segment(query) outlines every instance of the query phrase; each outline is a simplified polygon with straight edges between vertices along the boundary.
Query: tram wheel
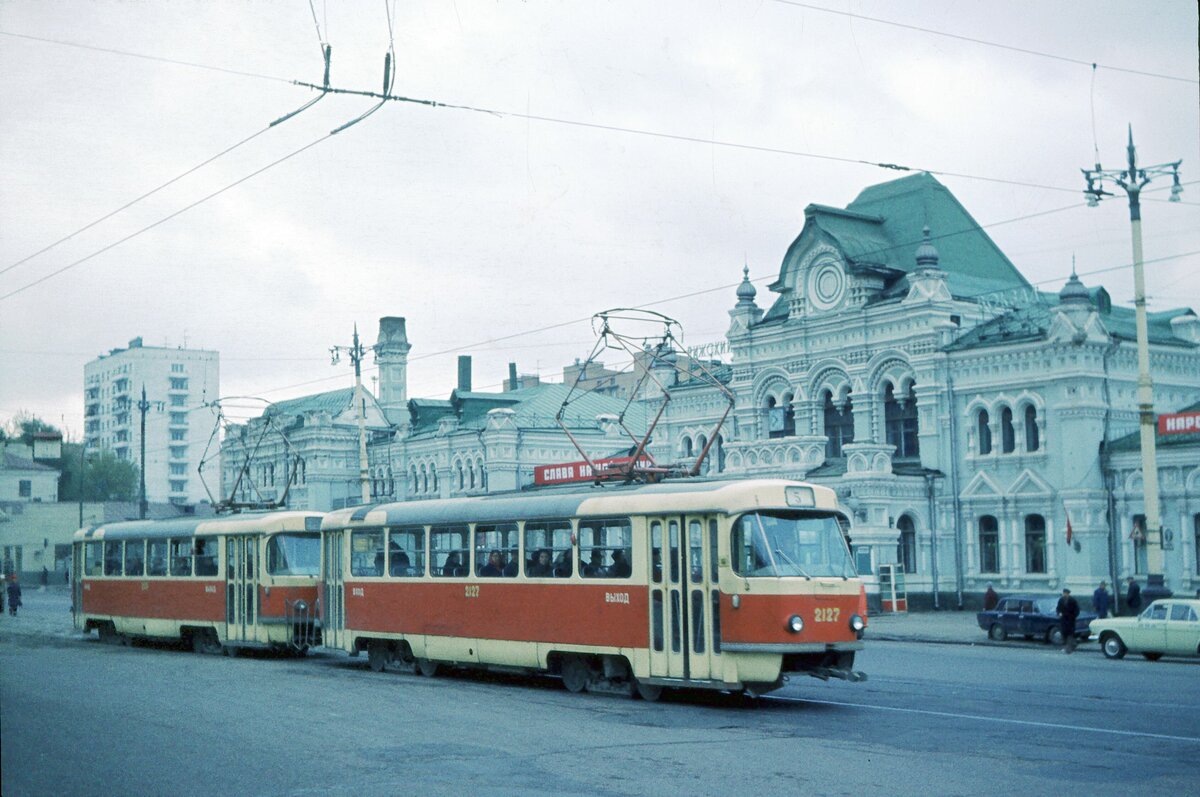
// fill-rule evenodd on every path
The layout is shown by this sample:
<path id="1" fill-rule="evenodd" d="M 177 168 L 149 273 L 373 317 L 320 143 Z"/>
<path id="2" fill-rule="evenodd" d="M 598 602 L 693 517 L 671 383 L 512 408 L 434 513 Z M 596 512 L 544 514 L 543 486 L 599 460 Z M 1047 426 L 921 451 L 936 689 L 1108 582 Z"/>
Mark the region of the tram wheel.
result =
<path id="1" fill-rule="evenodd" d="M 212 629 L 202 629 L 195 631 L 192 635 L 192 643 L 193 651 L 199 654 L 208 655 L 220 655 L 224 649 L 216 635 Z"/>
<path id="2" fill-rule="evenodd" d="M 564 656 L 561 668 L 561 675 L 565 688 L 572 693 L 580 693 L 586 689 L 591 679 L 591 671 L 585 659 L 575 655 Z"/>
<path id="3" fill-rule="evenodd" d="M 414 671 L 422 676 L 432 678 L 438 673 L 439 667 L 439 663 L 423 658 L 416 658 L 414 662 Z"/>
<path id="4" fill-rule="evenodd" d="M 636 681 L 636 694 L 643 700 L 647 702 L 655 702 L 659 700 L 663 691 L 661 686 Z"/>
<path id="5" fill-rule="evenodd" d="M 100 643 L 108 645 L 119 645 L 123 644 L 123 636 L 115 631 L 115 627 L 112 623 L 103 623 L 97 626 L 98 639 Z"/>
<path id="6" fill-rule="evenodd" d="M 372 671 L 377 672 L 383 672 L 386 668 L 388 654 L 387 643 L 380 641 L 371 641 L 368 647 L 368 663 Z"/>

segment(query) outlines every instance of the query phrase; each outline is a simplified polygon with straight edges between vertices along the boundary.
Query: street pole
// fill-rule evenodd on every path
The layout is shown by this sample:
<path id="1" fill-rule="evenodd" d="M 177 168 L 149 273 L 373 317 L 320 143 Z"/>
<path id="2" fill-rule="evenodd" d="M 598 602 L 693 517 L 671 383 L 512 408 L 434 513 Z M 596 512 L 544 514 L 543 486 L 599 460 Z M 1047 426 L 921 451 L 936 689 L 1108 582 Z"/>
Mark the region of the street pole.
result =
<path id="1" fill-rule="evenodd" d="M 1156 458 L 1156 422 L 1153 405 L 1153 386 L 1150 372 L 1141 222 L 1140 193 L 1153 177 L 1171 175 L 1174 181 L 1169 201 L 1177 202 L 1182 191 L 1179 176 L 1180 161 L 1139 168 L 1130 125 L 1127 148 L 1127 168 L 1118 170 L 1103 170 L 1098 162 L 1093 170 L 1084 169 L 1089 206 L 1096 206 L 1103 197 L 1113 195 L 1103 188 L 1103 179 L 1111 179 L 1127 193 L 1129 203 L 1133 253 L 1138 371 L 1137 394 L 1146 526 L 1144 530 L 1147 568 L 1147 600 L 1168 592 L 1165 587 L 1160 504 Z"/>
<path id="2" fill-rule="evenodd" d="M 146 485 L 145 440 L 146 424 L 146 414 L 151 405 L 147 399 L 146 390 L 143 383 L 140 402 L 136 405 L 140 412 L 140 457 L 139 462 L 140 468 L 139 519 L 145 519 L 147 512 Z"/>
<path id="3" fill-rule="evenodd" d="M 331 348 L 332 363 L 337 364 L 341 350 L 346 350 L 350 357 L 355 370 L 355 401 L 356 405 L 359 443 L 359 480 L 361 492 L 361 504 L 370 503 L 370 493 L 365 425 L 365 397 L 363 393 L 361 374 L 361 363 L 366 351 L 360 342 L 356 324 L 355 323 L 352 347 L 335 346 Z"/>

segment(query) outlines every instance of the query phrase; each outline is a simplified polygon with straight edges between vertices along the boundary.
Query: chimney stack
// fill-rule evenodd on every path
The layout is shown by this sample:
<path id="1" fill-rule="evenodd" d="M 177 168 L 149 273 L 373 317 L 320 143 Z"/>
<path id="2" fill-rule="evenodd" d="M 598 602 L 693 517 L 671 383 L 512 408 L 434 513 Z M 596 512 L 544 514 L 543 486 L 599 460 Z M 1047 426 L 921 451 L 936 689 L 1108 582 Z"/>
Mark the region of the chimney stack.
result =
<path id="1" fill-rule="evenodd" d="M 458 360 L 458 391 L 463 392 L 471 392 L 472 386 L 471 363 L 471 356 L 467 355 L 459 355 Z"/>
<path id="2" fill-rule="evenodd" d="M 517 390 L 519 386 L 518 381 L 518 376 L 517 367 L 515 362 L 509 362 L 509 378 L 507 388 L 507 390 L 512 391 Z"/>

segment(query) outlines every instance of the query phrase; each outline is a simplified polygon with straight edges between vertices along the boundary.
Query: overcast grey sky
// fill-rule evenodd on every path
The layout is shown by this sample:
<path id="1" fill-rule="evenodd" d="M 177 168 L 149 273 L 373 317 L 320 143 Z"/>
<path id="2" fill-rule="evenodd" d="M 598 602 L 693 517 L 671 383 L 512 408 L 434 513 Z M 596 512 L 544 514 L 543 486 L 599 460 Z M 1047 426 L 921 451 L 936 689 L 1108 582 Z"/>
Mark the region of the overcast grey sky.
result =
<path id="1" fill-rule="evenodd" d="M 983 226 L 1075 205 L 1065 210 L 988 229 L 1028 280 L 1057 291 L 1076 258 L 1086 284 L 1103 283 L 1120 303 L 1133 295 L 1128 214 L 1124 197 L 1091 210 L 1083 205 L 1081 169 L 1094 163 L 1094 142 L 1106 169 L 1122 166 L 1129 122 L 1145 165 L 1183 158 L 1183 181 L 1200 180 L 1196 4 L 1190 0 L 1135 2 L 813 1 L 846 16 L 786 2 L 518 2 L 511 0 L 431 2 L 0 1 L 0 389 L 0 423 L 21 409 L 80 433 L 84 362 L 139 335 L 149 344 L 218 349 L 223 394 L 279 399 L 350 385 L 350 367 L 329 365 L 328 347 L 348 343 L 355 322 L 371 344 L 383 314 L 408 318 L 410 396 L 445 397 L 454 386 L 456 353 L 474 355 L 476 389 L 498 388 L 510 361 L 550 379 L 592 347 L 589 316 L 608 307 L 647 305 L 681 320 L 689 345 L 721 340 L 743 264 L 748 262 L 761 304 L 810 202 L 843 206 L 867 186 L 904 173 L 842 160 L 892 163 L 964 176 L 938 176 Z M 1182 204 L 1168 204 L 1165 179 L 1143 209 L 1147 260 L 1147 283 L 1152 309 L 1200 305 L 1200 184 L 1187 186 Z M 394 93 L 498 113 L 394 102 L 336 136 L 322 138 L 373 105 L 363 97 L 331 96 L 129 209 L 24 263 L 17 262 L 256 133 L 317 95 L 291 81 L 321 82 L 320 39 L 331 44 L 333 86 L 379 91 L 391 10 L 396 58 Z M 31 284 L 307 146 L 312 146 L 203 203 L 37 285 Z M 1021 52 L 965 40 L 980 39 L 1044 54 Z M 573 320 L 550 331 L 491 341 Z"/>

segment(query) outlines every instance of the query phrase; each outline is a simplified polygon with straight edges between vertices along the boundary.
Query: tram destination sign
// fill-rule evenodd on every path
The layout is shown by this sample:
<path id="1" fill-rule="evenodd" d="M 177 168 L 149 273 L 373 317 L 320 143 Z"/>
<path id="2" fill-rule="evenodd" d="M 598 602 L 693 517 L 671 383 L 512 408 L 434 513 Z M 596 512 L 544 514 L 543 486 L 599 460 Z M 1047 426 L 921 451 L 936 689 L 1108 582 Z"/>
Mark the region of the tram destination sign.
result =
<path id="1" fill-rule="evenodd" d="M 1200 432 L 1200 411 L 1191 411 L 1178 413 L 1158 415 L 1158 432 L 1163 435 L 1193 433 Z"/>
<path id="2" fill-rule="evenodd" d="M 591 466 L 585 461 L 536 466 L 534 470 L 534 485 L 550 485 L 590 481 L 595 478 L 595 474 Z M 633 461 L 633 457 L 615 457 L 594 460 L 593 464 L 598 467 L 627 465 Z M 639 467 L 652 467 L 654 463 L 649 458 L 643 457 L 639 461 Z"/>

